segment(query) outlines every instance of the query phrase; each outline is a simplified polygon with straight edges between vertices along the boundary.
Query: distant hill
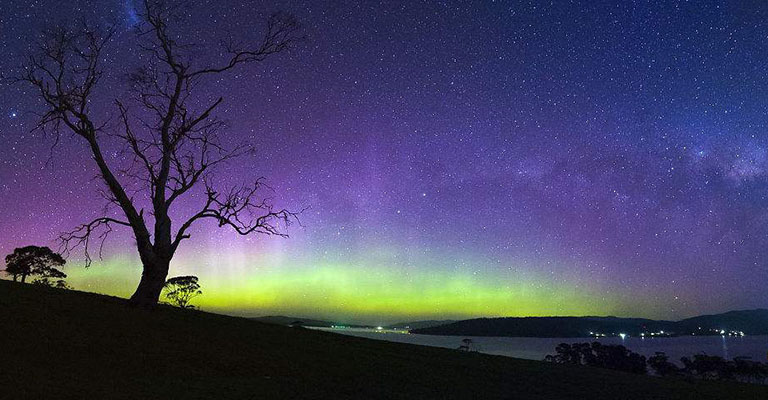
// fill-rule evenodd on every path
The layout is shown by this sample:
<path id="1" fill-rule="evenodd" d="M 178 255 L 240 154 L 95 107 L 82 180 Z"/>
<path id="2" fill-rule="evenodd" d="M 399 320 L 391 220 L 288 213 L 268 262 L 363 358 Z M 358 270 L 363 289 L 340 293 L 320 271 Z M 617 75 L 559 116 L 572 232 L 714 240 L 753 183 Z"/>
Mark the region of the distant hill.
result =
<path id="1" fill-rule="evenodd" d="M 426 320 L 422 321 L 401 322 L 397 323 L 386 326 L 386 328 L 391 329 L 415 329 L 428 328 L 438 326 L 445 325 L 456 322 L 455 320 Z"/>
<path id="2" fill-rule="evenodd" d="M 669 321 L 634 318 L 604 317 L 519 317 L 470 319 L 439 326 L 411 329 L 410 333 L 419 334 L 471 336 L 547 337 L 587 337 L 599 335 L 614 336 L 624 333 L 631 336 L 648 335 L 663 336 L 733 334 L 743 333 L 749 335 L 768 334 L 768 310 L 760 309 L 756 310 L 734 311 L 721 314 L 701 316 L 678 321 Z"/>
<path id="3" fill-rule="evenodd" d="M 290 325 L 297 321 L 301 321 L 304 326 L 319 327 L 326 327 L 339 326 L 341 325 L 349 327 L 363 327 L 370 328 L 370 326 L 360 325 L 352 325 L 329 321 L 310 319 L 297 317 L 283 316 L 264 316 L 262 317 L 254 317 L 249 319 L 260 322 L 281 325 Z"/>
<path id="4" fill-rule="evenodd" d="M 500 336 L 523 337 L 586 337 L 602 333 L 615 335 L 619 333 L 638 333 L 646 329 L 662 331 L 672 322 L 643 319 L 635 319 L 611 317 L 509 317 L 507 318 L 482 318 L 459 321 L 445 325 L 411 330 L 410 333 L 421 334 L 470 336 Z"/>
<path id="5" fill-rule="evenodd" d="M 732 311 L 720 314 L 710 315 L 704 315 L 681 320 L 678 324 L 681 330 L 695 332 L 699 327 L 704 328 L 742 331 L 748 335 L 768 334 L 768 309 L 756 309 L 754 310 L 748 310 Z"/>

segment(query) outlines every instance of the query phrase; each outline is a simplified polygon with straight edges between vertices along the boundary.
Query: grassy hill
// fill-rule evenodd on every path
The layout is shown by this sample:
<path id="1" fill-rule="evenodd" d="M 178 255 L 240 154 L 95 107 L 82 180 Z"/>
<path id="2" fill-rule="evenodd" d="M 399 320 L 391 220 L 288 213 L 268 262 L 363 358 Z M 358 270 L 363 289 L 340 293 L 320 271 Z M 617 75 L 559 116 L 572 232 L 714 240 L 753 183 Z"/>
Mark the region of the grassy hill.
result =
<path id="1" fill-rule="evenodd" d="M 570 367 L 504 357 L 364 339 L 330 333 L 265 324 L 241 318 L 161 307 L 154 310 L 132 309 L 121 299 L 94 294 L 41 288 L 0 280 L 0 398 L 113 399 L 321 399 L 405 398 L 412 399 L 722 399 L 751 399 L 768 398 L 768 388 L 748 385 L 676 381 L 582 367 Z"/>

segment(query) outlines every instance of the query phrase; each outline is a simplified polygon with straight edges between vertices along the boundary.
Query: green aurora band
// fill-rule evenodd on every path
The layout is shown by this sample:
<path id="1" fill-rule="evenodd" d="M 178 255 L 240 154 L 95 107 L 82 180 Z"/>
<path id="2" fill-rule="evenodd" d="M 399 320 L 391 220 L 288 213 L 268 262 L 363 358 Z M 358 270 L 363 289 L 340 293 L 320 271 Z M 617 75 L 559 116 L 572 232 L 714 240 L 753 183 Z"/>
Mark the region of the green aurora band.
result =
<path id="1" fill-rule="evenodd" d="M 172 267 L 171 276 L 192 274 L 200 277 L 204 293 L 193 302 L 206 311 L 245 316 L 273 315 L 277 314 L 328 319 L 339 322 L 380 324 L 406 320 L 446 318 L 467 318 L 489 316 L 583 315 L 603 315 L 608 311 L 624 315 L 629 308 L 625 297 L 618 295 L 606 298 L 607 291 L 581 284 L 575 279 L 556 280 L 551 277 L 531 274 L 529 268 L 504 275 L 487 271 L 481 273 L 460 268 L 420 268 L 368 263 L 356 261 L 311 263 L 277 257 L 258 257 L 259 265 L 249 266 L 248 256 L 240 255 L 216 267 L 202 265 L 196 268 Z M 137 260 L 127 256 L 118 256 L 98 262 L 88 269 L 75 265 L 68 265 L 69 281 L 76 289 L 126 297 L 135 289 L 140 273 Z M 194 265 L 178 259 L 176 265 Z"/>

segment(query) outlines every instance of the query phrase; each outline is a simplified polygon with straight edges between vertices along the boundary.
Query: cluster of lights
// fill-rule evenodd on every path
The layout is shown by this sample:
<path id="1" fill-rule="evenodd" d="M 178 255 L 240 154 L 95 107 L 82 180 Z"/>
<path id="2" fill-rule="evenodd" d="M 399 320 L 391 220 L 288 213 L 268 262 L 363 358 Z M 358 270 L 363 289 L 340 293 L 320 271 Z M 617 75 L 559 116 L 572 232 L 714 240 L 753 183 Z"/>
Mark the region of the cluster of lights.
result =
<path id="1" fill-rule="evenodd" d="M 742 337 L 747 335 L 742 331 L 731 330 L 721 329 L 716 329 L 712 328 L 707 330 L 702 330 L 702 328 L 698 326 L 698 330 L 704 332 L 698 335 L 717 335 L 733 337 Z M 641 338 L 650 337 L 669 337 L 674 334 L 662 330 L 658 332 L 644 332 L 640 334 Z M 697 333 L 696 332 L 692 332 L 691 335 L 696 337 Z"/>
<path id="2" fill-rule="evenodd" d="M 594 336 L 595 338 L 606 337 L 610 336 L 615 337 L 615 336 L 620 337 L 623 339 L 630 336 L 628 334 L 624 333 L 617 333 L 619 334 L 613 333 L 609 335 L 604 333 L 595 332 L 591 331 L 589 333 L 590 336 Z"/>
<path id="3" fill-rule="evenodd" d="M 742 337 L 746 336 L 744 332 L 742 331 L 731 330 L 721 329 L 723 328 L 717 329 L 711 328 L 704 332 L 711 334 L 718 335 L 725 337 L 725 336 L 734 337 Z M 698 326 L 698 330 L 702 330 L 702 328 Z M 691 334 L 695 336 L 695 333 Z"/>
<path id="4" fill-rule="evenodd" d="M 698 327 L 699 335 L 716 335 L 734 337 L 743 337 L 747 335 L 743 331 L 733 330 L 728 330 L 720 328 L 716 329 L 712 328 L 707 330 L 703 330 L 702 327 Z M 647 337 L 670 337 L 675 335 L 675 333 L 662 330 L 655 332 L 642 332 L 638 335 L 643 339 Z M 590 331 L 588 336 L 597 338 L 606 337 L 619 337 L 623 339 L 631 335 L 624 333 L 613 333 L 609 334 L 591 331 Z M 692 332 L 691 335 L 696 336 L 697 332 Z"/>
<path id="5" fill-rule="evenodd" d="M 733 330 L 727 331 L 723 329 L 720 330 L 720 335 L 724 337 L 724 336 L 728 336 L 741 337 L 745 336 L 744 332 L 742 331 L 735 331 Z"/>
<path id="6" fill-rule="evenodd" d="M 644 338 L 648 336 L 653 337 L 667 337 L 672 335 L 668 332 L 663 331 L 665 330 L 661 330 L 657 332 L 647 332 L 649 333 L 644 332 L 639 335 L 643 338 Z"/>

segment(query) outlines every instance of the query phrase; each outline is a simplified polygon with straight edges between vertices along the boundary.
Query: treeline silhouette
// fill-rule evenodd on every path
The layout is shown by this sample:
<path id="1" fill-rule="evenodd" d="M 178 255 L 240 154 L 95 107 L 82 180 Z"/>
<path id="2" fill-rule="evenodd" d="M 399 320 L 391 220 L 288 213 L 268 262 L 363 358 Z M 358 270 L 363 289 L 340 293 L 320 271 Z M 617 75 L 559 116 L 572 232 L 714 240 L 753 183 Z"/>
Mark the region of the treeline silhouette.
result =
<path id="1" fill-rule="evenodd" d="M 632 351 L 621 345 L 605 345 L 598 342 L 592 343 L 560 343 L 555 349 L 555 354 L 546 356 L 544 361 L 562 364 L 582 365 L 617 370 L 638 374 L 647 374 L 649 366 L 657 376 L 724 381 L 735 381 L 749 383 L 766 384 L 768 380 L 768 364 L 754 361 L 744 357 L 738 357 L 733 360 L 727 360 L 721 357 L 704 354 L 697 354 L 691 357 L 681 357 L 682 368 L 670 362 L 668 356 L 663 352 L 656 352 L 654 356 L 648 358 Z"/>

